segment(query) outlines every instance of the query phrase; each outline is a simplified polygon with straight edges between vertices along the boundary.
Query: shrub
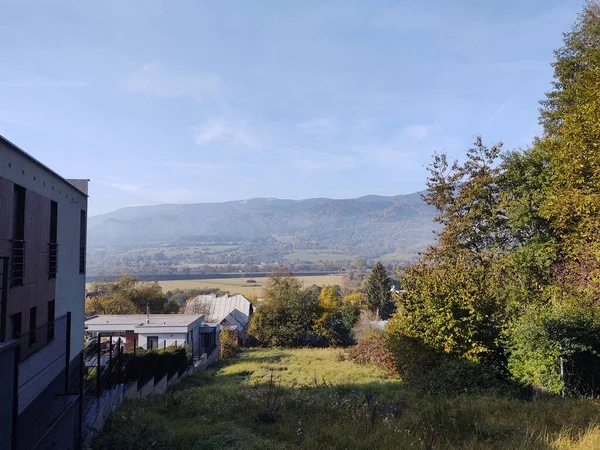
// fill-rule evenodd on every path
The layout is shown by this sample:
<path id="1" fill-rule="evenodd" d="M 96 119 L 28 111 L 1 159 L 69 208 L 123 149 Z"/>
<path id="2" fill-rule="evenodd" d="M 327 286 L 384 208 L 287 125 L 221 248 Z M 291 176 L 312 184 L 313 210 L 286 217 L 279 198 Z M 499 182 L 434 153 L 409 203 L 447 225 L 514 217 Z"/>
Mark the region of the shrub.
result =
<path id="1" fill-rule="evenodd" d="M 221 359 L 226 360 L 234 358 L 239 351 L 238 331 L 234 330 L 221 330 L 219 338 L 220 338 L 221 350 Z"/>
<path id="2" fill-rule="evenodd" d="M 162 350 L 157 350 L 147 351 L 138 349 L 134 359 L 132 354 L 128 354 L 125 363 L 125 372 L 127 381 L 138 379 L 146 379 L 152 377 L 161 377 L 167 374 L 172 374 L 179 370 L 187 368 L 189 364 L 187 353 L 185 348 L 178 347 L 176 348 L 169 348 Z"/>
<path id="3" fill-rule="evenodd" d="M 370 332 L 364 335 L 363 339 L 358 342 L 358 344 L 348 349 L 348 354 L 349 358 L 360 364 L 372 364 L 382 369 L 387 375 L 392 376 L 397 375 L 392 358 L 387 345 L 387 340 L 384 331 L 371 328 Z"/>
<path id="4" fill-rule="evenodd" d="M 595 307 L 575 306 L 562 306 L 549 309 L 531 308 L 518 320 L 510 335 L 509 342 L 509 369 L 518 380 L 552 393 L 581 394 L 587 395 L 600 393 L 600 374 L 598 370 L 600 366 L 600 316 Z"/>

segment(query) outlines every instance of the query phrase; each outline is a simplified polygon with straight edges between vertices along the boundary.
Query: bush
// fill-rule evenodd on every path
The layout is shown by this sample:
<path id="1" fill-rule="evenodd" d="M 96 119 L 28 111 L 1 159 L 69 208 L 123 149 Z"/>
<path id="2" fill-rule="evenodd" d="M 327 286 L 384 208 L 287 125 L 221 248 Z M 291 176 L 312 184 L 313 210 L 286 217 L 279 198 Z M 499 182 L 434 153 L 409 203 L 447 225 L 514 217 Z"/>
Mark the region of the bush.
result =
<path id="1" fill-rule="evenodd" d="M 348 354 L 349 358 L 360 364 L 371 364 L 376 366 L 383 370 L 389 376 L 394 376 L 398 374 L 396 370 L 390 353 L 387 344 L 387 340 L 384 331 L 371 328 L 370 332 L 364 334 L 362 339 L 354 346 L 348 349 Z"/>
<path id="2" fill-rule="evenodd" d="M 236 330 L 224 330 L 226 329 L 220 331 L 220 336 L 219 336 L 221 348 L 221 359 L 226 360 L 231 359 L 235 357 L 239 351 L 239 342 L 238 338 L 239 334 Z"/>
<path id="3" fill-rule="evenodd" d="M 540 389 L 556 394 L 561 393 L 581 395 L 597 395 L 600 391 L 600 317 L 595 307 L 563 306 L 549 309 L 531 308 L 518 320 L 510 335 L 509 344 L 509 370 L 519 380 Z"/>
<path id="4" fill-rule="evenodd" d="M 126 382 L 138 379 L 146 379 L 152 377 L 161 377 L 167 374 L 172 374 L 188 367 L 189 361 L 187 353 L 185 348 L 178 347 L 176 348 L 169 348 L 162 350 L 154 350 L 150 351 L 138 349 L 136 352 L 136 358 L 134 359 L 132 354 L 127 354 L 125 365 Z"/>

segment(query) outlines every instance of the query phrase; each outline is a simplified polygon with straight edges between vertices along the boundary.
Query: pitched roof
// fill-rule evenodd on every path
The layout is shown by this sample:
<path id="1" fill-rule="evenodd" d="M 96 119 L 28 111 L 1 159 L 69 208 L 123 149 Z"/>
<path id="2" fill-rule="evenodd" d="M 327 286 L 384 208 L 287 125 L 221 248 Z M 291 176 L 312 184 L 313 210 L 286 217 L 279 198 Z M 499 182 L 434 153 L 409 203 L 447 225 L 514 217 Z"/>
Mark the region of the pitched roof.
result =
<path id="1" fill-rule="evenodd" d="M 234 312 L 235 319 L 240 322 L 248 323 L 251 313 L 251 302 L 240 294 L 231 296 L 227 295 L 219 297 L 212 295 L 200 295 L 191 300 L 186 308 L 186 312 L 193 310 L 195 305 L 200 305 L 205 316 L 205 322 L 210 323 L 219 323 Z"/>

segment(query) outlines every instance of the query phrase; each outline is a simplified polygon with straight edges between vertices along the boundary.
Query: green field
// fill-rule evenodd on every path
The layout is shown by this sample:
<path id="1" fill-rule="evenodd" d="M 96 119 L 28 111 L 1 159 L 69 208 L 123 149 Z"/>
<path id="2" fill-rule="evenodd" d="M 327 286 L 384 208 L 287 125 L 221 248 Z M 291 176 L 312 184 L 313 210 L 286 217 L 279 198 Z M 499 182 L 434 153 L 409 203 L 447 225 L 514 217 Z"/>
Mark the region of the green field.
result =
<path id="1" fill-rule="evenodd" d="M 262 296 L 262 290 L 268 281 L 268 277 L 255 277 L 251 278 L 245 276 L 240 278 L 199 279 L 189 280 L 174 280 L 158 281 L 164 292 L 177 288 L 181 289 L 204 288 L 218 288 L 224 291 L 228 291 L 232 294 L 254 295 L 259 297 Z M 315 284 L 320 286 L 327 285 L 342 284 L 342 275 L 325 275 L 323 276 L 300 276 L 296 278 L 306 287 Z M 248 284 L 247 279 L 254 279 L 256 283 Z"/>
<path id="2" fill-rule="evenodd" d="M 178 256 L 188 256 L 197 252 L 213 254 L 228 253 L 238 249 L 240 245 L 201 245 L 199 246 L 171 247 L 157 247 L 138 249 L 131 249 L 123 252 L 124 255 L 135 256 L 139 255 L 144 256 L 153 256 L 162 251 L 166 257 L 170 258 Z"/>
<path id="3" fill-rule="evenodd" d="M 251 349 L 243 351 L 237 360 L 195 374 L 165 394 L 143 400 L 128 400 L 108 418 L 105 428 L 91 443 L 91 450 L 244 449 L 298 449 L 390 449 L 590 449 L 600 449 L 600 432 L 597 403 L 590 399 L 541 398 L 528 401 L 484 395 L 461 395 L 451 398 L 416 392 L 397 379 L 385 378 L 379 370 L 370 366 L 358 365 L 346 359 L 342 349 Z"/>
<path id="4" fill-rule="evenodd" d="M 285 258 L 288 261 L 293 261 L 297 260 L 302 261 L 334 261 L 351 260 L 355 258 L 354 256 L 338 253 L 333 253 L 327 250 L 294 250 L 293 252 L 286 255 Z"/>

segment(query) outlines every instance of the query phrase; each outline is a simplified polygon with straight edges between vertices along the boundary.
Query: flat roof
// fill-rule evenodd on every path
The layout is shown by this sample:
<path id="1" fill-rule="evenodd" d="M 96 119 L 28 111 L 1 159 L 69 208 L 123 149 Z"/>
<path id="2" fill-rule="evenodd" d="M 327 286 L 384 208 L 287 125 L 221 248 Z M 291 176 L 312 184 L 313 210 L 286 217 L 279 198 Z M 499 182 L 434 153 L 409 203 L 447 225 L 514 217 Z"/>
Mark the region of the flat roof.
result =
<path id="1" fill-rule="evenodd" d="M 38 165 L 52 175 L 56 177 L 71 186 L 76 190 L 88 197 L 88 193 L 83 191 L 65 178 L 41 162 L 0 134 L 0 141 L 11 147 L 21 153 L 31 161 Z"/>
<path id="2" fill-rule="evenodd" d="M 149 323 L 147 322 L 148 316 L 145 314 L 136 314 L 134 315 L 99 315 L 91 317 L 84 322 L 87 325 L 99 326 L 104 325 L 129 325 L 138 327 L 143 326 L 151 327 L 170 326 L 187 326 L 203 318 L 203 314 L 149 314 Z"/>

